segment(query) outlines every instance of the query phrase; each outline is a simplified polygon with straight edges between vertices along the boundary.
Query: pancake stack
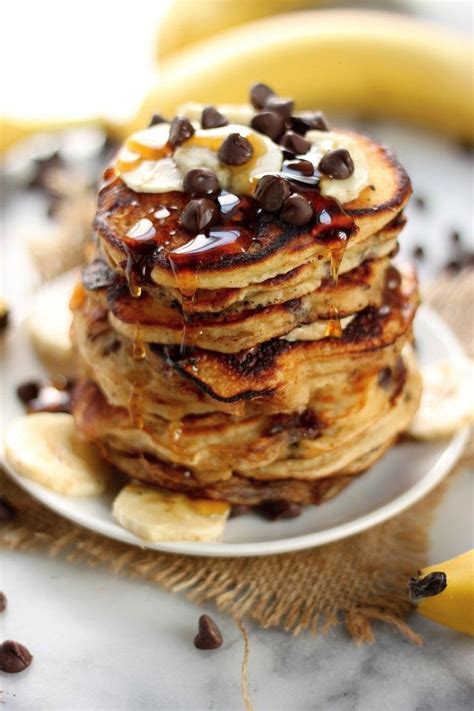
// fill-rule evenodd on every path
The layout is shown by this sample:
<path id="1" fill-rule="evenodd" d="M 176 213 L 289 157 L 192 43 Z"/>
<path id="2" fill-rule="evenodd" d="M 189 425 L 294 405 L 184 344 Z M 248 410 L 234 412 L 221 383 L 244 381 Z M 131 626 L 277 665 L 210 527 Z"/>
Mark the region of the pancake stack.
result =
<path id="1" fill-rule="evenodd" d="M 130 477 L 163 489 L 248 506 L 317 504 L 335 495 L 382 456 L 412 420 L 420 398 L 420 382 L 410 345 L 418 297 L 416 278 L 410 271 L 399 271 L 392 263 L 411 190 L 408 176 L 389 151 L 365 137 L 342 131 L 329 131 L 321 113 L 294 114 L 292 100 L 280 98 L 262 84 L 252 88 L 252 106 L 222 108 L 187 106 L 170 124 L 155 116 L 150 128 L 131 137 L 106 172 L 99 191 L 93 251 L 71 303 L 74 315 L 73 336 L 83 373 L 74 396 L 75 425 L 86 438 L 98 444 L 105 458 Z"/>

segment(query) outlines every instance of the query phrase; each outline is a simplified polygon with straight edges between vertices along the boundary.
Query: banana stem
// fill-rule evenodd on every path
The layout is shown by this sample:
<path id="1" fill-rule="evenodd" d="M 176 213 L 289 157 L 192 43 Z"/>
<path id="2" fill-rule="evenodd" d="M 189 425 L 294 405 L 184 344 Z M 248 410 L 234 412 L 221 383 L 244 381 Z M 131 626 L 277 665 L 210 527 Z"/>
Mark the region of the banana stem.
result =
<path id="1" fill-rule="evenodd" d="M 447 575 L 443 572 L 433 572 L 421 577 L 417 576 L 409 579 L 408 584 L 408 593 L 412 602 L 417 602 L 427 597 L 438 595 L 446 589 L 447 585 Z"/>

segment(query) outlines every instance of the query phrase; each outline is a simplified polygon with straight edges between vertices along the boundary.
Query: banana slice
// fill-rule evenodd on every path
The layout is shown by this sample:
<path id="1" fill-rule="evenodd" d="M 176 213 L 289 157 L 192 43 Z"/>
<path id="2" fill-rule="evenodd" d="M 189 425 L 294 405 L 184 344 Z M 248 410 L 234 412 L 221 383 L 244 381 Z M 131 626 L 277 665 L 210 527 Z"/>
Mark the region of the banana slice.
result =
<path id="1" fill-rule="evenodd" d="M 141 538 L 150 542 L 187 540 L 196 541 L 216 541 L 222 536 L 225 523 L 230 511 L 228 503 L 203 499 L 192 499 L 182 494 L 168 492 L 136 483 L 131 483 L 120 492 L 113 504 L 113 515 L 122 526 Z"/>
<path id="2" fill-rule="evenodd" d="M 450 435 L 463 426 L 474 421 L 474 361 L 467 359 L 441 361 L 426 366 L 422 369 L 423 391 L 421 403 L 409 430 L 409 434 L 419 439 L 433 439 Z"/>
<path id="3" fill-rule="evenodd" d="M 52 283 L 38 293 L 31 311 L 26 320 L 26 328 L 32 344 L 39 358 L 50 372 L 60 372 L 65 375 L 74 375 L 75 369 L 74 355 L 70 337 L 70 331 L 72 323 L 72 314 L 69 307 L 69 302 L 74 285 L 70 279 L 62 279 L 57 283 Z"/>
<path id="4" fill-rule="evenodd" d="M 109 480 L 109 468 L 99 455 L 98 451 L 89 444 L 81 440 L 75 427 L 72 415 L 61 413 L 37 413 L 15 419 L 8 428 L 5 437 L 5 454 L 8 462 L 17 473 L 63 495 L 72 496 L 93 496 L 103 493 Z"/>

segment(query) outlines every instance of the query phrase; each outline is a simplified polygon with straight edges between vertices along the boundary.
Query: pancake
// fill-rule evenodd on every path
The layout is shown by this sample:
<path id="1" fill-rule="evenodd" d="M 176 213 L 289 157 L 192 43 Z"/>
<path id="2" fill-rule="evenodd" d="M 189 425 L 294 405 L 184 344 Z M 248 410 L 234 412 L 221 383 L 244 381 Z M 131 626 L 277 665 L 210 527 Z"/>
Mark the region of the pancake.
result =
<path id="1" fill-rule="evenodd" d="M 363 250 L 367 239 L 381 230 L 401 212 L 411 194 L 410 182 L 404 170 L 388 150 L 365 137 L 350 133 L 367 159 L 371 185 L 363 190 L 359 197 L 341 208 L 335 200 L 323 197 L 316 191 L 305 192 L 313 202 L 315 216 L 308 226 L 294 227 L 283 222 L 275 215 L 256 210 L 253 199 L 243 196 L 238 210 L 221 226 L 224 231 L 237 230 L 239 236 L 224 247 L 197 254 L 192 252 L 179 255 L 173 252 L 191 241 L 192 235 L 179 223 L 178 216 L 188 198 L 184 193 L 174 192 L 161 194 L 139 193 L 129 189 L 116 175 L 106 181 L 99 192 L 97 213 L 94 224 L 104 252 L 114 269 L 126 273 L 139 283 L 145 275 L 153 283 L 170 288 L 178 287 L 182 292 L 194 292 L 198 289 L 240 288 L 276 277 L 309 262 L 324 261 L 329 264 L 333 255 L 339 255 L 351 242 L 354 249 Z M 143 244 L 127 237 L 127 233 L 144 218 L 148 219 L 164 207 L 171 215 L 157 226 L 155 237 Z"/>
<path id="2" fill-rule="evenodd" d="M 319 503 L 331 489 L 327 478 L 335 478 L 335 492 L 340 490 L 338 483 L 345 485 L 357 474 L 364 470 L 380 457 L 393 442 L 399 432 L 405 429 L 417 407 L 421 392 L 421 382 L 411 357 L 406 357 L 402 388 L 389 399 L 389 406 L 364 430 L 325 449 L 321 446 L 316 427 L 308 433 L 308 423 L 302 427 L 289 426 L 289 431 L 296 439 L 289 438 L 291 446 L 274 454 L 274 462 L 255 466 L 240 462 L 230 471 L 220 471 L 220 477 L 207 475 L 201 471 L 160 458 L 143 444 L 146 434 L 141 430 L 130 430 L 128 439 L 114 435 L 115 428 L 120 426 L 114 419 L 120 413 L 112 413 L 101 395 L 94 386 L 86 383 L 82 385 L 81 399 L 82 407 L 75 412 L 79 428 L 91 436 L 85 423 L 95 431 L 94 441 L 98 443 L 107 459 L 132 477 L 176 491 L 181 491 L 196 496 L 224 499 L 233 503 L 244 503 L 256 505 L 269 500 L 284 499 L 301 503 Z M 220 442 L 221 454 L 227 455 L 227 444 Z M 283 427 L 286 439 L 289 432 Z"/>
<path id="3" fill-rule="evenodd" d="M 134 339 L 138 327 L 140 338 L 145 342 L 155 342 L 171 345 L 181 345 L 184 331 L 187 346 L 224 352 L 236 352 L 256 346 L 260 342 L 289 333 L 293 329 L 303 324 L 313 324 L 313 337 L 323 338 L 327 334 L 328 322 L 336 313 L 340 319 L 351 316 L 370 306 L 377 307 L 381 305 L 389 260 L 385 258 L 368 262 L 340 277 L 337 284 L 331 279 L 326 279 L 317 289 L 296 299 L 269 306 L 245 310 L 225 309 L 217 313 L 186 313 L 174 302 L 168 302 L 161 294 L 156 295 L 152 289 L 143 289 L 139 298 L 131 296 L 127 283 L 120 279 L 107 289 L 102 291 L 100 303 L 108 309 L 111 326 L 120 333 Z"/>

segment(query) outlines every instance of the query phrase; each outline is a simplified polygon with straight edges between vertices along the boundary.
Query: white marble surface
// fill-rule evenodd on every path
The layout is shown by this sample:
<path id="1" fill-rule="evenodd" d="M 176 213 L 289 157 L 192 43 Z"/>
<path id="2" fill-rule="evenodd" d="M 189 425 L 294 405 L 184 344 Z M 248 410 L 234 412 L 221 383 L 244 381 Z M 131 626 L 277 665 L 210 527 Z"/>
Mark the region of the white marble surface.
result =
<path id="1" fill-rule="evenodd" d="M 241 634 L 230 619 L 208 608 L 221 627 L 225 641 L 223 648 L 209 653 L 196 650 L 192 642 L 201 609 L 178 595 L 172 595 L 150 585 L 114 576 L 102 570 L 85 569 L 42 556 L 1 552 L 0 586 L 9 597 L 9 609 L 0 620 L 1 637 L 19 639 L 36 655 L 31 668 L 19 676 L 2 675 L 0 700 L 7 711 L 140 711 L 144 710 L 175 711 L 230 711 L 244 709 L 240 693 L 240 667 L 243 648 Z M 471 639 L 413 615 L 410 621 L 414 629 L 424 636 L 425 645 L 419 649 L 383 625 L 376 625 L 377 644 L 356 649 L 341 628 L 324 638 L 303 634 L 295 639 L 283 632 L 259 630 L 250 624 L 250 692 L 255 711 L 452 711 L 469 711 L 473 704 L 474 647 Z M 457 478 L 439 510 L 433 530 L 430 558 L 435 563 L 472 547 L 472 473 L 464 472 Z"/>
<path id="2" fill-rule="evenodd" d="M 0 705 L 11 711 L 139 711 L 143 709 L 200 711 L 206 709 L 229 711 L 243 708 L 240 692 L 241 635 L 229 619 L 210 610 L 221 626 L 226 641 L 223 648 L 211 653 L 197 651 L 192 643 L 200 610 L 180 596 L 173 596 L 141 582 L 117 578 L 102 570 L 83 569 L 37 555 L 0 553 L 0 586 L 8 595 L 11 607 L 0 619 L 0 635 L 24 642 L 35 655 L 34 665 L 24 674 L 0 678 Z M 425 646 L 419 649 L 383 626 L 377 626 L 377 645 L 356 649 L 341 629 L 324 639 L 303 634 L 295 639 L 280 631 L 263 631 L 251 627 L 250 693 L 256 711 L 302 711 L 309 708 L 324 711 L 466 711 L 473 708 L 474 649 L 468 638 L 413 616 L 412 626 L 425 637 Z M 398 153 L 413 178 L 416 192 L 427 199 L 429 210 L 409 209 L 410 223 L 404 235 L 405 254 L 409 254 L 415 241 L 423 243 L 430 253 L 431 268 L 422 264 L 426 276 L 445 260 L 449 230 L 458 228 L 465 238 L 473 238 L 470 189 L 472 174 L 469 159 L 440 138 L 423 136 L 421 132 L 379 125 L 365 129 L 390 144 Z M 472 473 L 464 472 L 455 482 L 440 508 L 432 533 L 431 562 L 439 562 L 473 547 Z M 34 282 L 17 278 L 18 272 L 26 276 L 28 268 L 14 241 L 9 241 L 4 265 L 16 263 L 16 270 L 4 269 L 4 290 L 19 305 Z M 13 203 L 4 223 L 7 235 L 19 216 L 30 225 L 36 208 L 33 200 L 27 212 L 24 203 Z"/>

